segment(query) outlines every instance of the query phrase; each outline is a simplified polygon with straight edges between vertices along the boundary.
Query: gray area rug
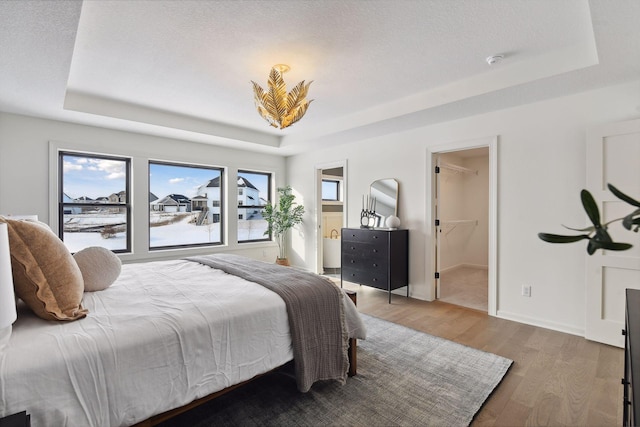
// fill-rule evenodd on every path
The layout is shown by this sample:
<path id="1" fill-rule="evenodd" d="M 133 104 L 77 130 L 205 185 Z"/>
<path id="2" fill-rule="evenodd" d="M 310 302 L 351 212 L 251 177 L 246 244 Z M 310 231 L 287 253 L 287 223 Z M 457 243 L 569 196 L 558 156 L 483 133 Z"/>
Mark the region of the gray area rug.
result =
<path id="1" fill-rule="evenodd" d="M 297 391 L 290 366 L 264 376 L 243 387 L 166 422 L 162 426 L 195 426 L 199 427 L 227 425 L 242 426 L 310 426 L 314 425 L 385 426 L 397 425 L 452 426 L 468 425 L 511 366 L 512 360 L 474 349 L 370 316 L 362 315 L 367 327 L 368 339 L 358 343 L 358 376 L 348 378 L 346 385 L 329 382 L 316 383 L 309 392 L 304 394 Z"/>

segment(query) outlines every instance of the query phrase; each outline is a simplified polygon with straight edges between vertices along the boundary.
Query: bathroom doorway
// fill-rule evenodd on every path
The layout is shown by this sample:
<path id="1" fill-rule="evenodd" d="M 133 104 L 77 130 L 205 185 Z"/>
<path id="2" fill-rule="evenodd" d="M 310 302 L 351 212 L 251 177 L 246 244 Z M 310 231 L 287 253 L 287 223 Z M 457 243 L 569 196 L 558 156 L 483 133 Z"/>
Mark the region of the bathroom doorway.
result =
<path id="1" fill-rule="evenodd" d="M 346 218 L 345 200 L 346 196 L 345 161 L 317 166 L 317 196 L 316 200 L 317 212 L 317 240 L 318 244 L 317 273 L 336 278 L 340 278 L 341 256 L 341 229 L 345 226 Z"/>

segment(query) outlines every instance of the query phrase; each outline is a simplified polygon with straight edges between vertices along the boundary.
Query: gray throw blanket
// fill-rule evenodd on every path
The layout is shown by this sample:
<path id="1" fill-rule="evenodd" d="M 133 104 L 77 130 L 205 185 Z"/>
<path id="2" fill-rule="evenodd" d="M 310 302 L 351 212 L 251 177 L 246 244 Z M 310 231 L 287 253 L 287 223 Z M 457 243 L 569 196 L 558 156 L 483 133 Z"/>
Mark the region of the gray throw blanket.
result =
<path id="1" fill-rule="evenodd" d="M 348 339 L 342 302 L 343 294 L 337 286 L 328 280 L 317 275 L 292 268 L 263 262 L 232 254 L 216 254 L 212 255 L 188 257 L 187 260 L 197 262 L 262 285 L 279 295 L 285 301 L 290 327 L 298 390 L 306 393 L 316 381 L 333 379 L 345 383 L 349 364 L 347 355 Z"/>

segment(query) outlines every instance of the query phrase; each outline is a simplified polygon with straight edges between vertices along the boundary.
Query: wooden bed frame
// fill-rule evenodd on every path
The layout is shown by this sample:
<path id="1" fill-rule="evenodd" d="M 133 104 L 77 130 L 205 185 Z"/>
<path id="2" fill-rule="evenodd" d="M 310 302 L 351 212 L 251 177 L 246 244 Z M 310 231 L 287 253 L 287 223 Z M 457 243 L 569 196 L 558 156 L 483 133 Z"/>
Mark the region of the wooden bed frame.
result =
<path id="1" fill-rule="evenodd" d="M 256 379 L 275 371 L 281 367 L 278 367 L 271 371 L 254 377 L 245 381 L 228 387 L 196 400 L 186 405 L 165 412 L 152 417 L 136 424 L 132 427 L 148 427 L 155 426 L 176 416 L 199 406 L 214 399 L 238 388 Z M 357 339 L 350 337 L 348 351 L 349 365 L 348 376 L 355 376 L 357 373 Z M 357 306 L 357 295 L 355 291 L 343 289 L 343 290 L 353 302 Z"/>

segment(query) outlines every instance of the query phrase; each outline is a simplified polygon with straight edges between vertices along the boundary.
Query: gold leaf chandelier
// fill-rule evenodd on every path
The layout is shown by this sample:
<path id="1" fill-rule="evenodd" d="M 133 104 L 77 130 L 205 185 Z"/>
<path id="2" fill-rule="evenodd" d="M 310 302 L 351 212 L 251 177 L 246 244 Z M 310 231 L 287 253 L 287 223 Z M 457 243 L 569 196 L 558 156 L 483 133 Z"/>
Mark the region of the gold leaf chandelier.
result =
<path id="1" fill-rule="evenodd" d="M 260 115 L 272 126 L 281 129 L 283 129 L 299 121 L 305 114 L 311 101 L 307 101 L 306 96 L 310 85 L 312 81 L 306 84 L 304 80 L 300 82 L 287 94 L 286 85 L 282 77 L 285 72 L 289 71 L 290 67 L 283 64 L 279 64 L 273 66 L 270 72 L 268 82 L 268 90 L 264 90 L 260 85 L 252 81 L 254 93 L 254 98 L 256 107 Z"/>

